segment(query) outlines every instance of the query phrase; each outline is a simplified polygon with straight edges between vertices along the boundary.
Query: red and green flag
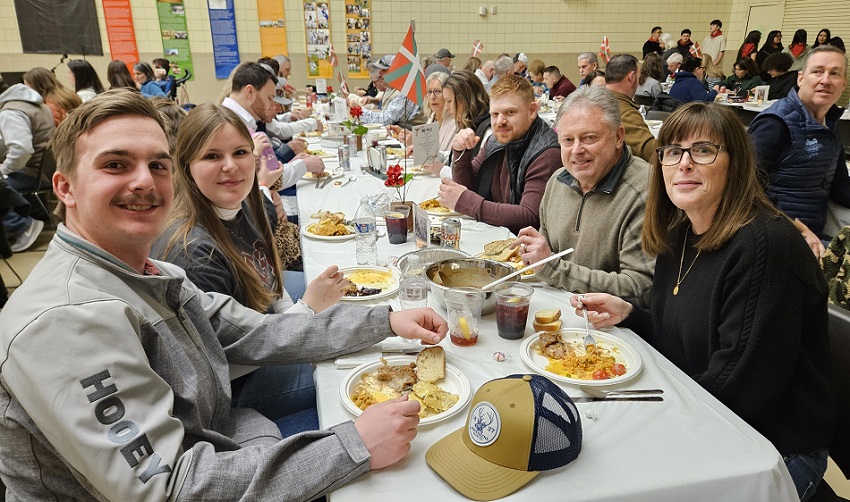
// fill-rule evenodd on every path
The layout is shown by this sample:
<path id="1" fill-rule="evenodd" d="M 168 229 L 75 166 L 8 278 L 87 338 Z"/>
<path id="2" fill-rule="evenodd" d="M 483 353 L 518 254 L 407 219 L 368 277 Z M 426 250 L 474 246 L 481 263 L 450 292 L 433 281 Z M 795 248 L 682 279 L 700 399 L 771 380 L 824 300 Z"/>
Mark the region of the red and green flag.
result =
<path id="1" fill-rule="evenodd" d="M 388 71 L 383 77 L 387 85 L 398 90 L 415 104 L 420 105 L 424 100 L 426 88 L 424 73 L 418 48 L 414 36 L 415 25 L 411 20 L 411 24 L 403 43 L 395 57 Z"/>

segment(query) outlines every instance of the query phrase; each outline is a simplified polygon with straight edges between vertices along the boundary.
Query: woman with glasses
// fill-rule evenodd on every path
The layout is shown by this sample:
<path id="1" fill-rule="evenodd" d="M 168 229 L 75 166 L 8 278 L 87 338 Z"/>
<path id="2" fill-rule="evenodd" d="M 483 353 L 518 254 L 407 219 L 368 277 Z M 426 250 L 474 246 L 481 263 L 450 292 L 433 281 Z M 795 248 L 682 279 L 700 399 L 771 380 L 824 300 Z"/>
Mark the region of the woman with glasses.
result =
<path id="1" fill-rule="evenodd" d="M 717 94 L 717 89 L 707 90 L 703 81 L 705 70 L 701 58 L 688 58 L 682 65 L 681 70 L 675 74 L 675 81 L 670 89 L 669 93 L 671 97 L 682 102 L 700 101 L 713 102 Z"/>
<path id="2" fill-rule="evenodd" d="M 744 95 L 756 86 L 762 85 L 762 80 L 759 74 L 759 70 L 756 64 L 751 58 L 746 57 L 738 60 L 734 66 L 734 75 L 728 77 L 714 86 L 715 89 L 722 92 L 724 88 L 731 93 L 740 95 Z"/>
<path id="3" fill-rule="evenodd" d="M 578 309 L 586 306 L 589 318 L 597 328 L 619 324 L 633 329 L 691 377 L 772 442 L 783 457 L 803 502 L 809 498 L 822 478 L 827 465 L 827 446 L 835 426 L 834 404 L 828 380 L 830 362 L 827 332 L 827 287 L 818 264 L 798 230 L 769 202 L 759 182 L 753 154 L 745 128 L 733 110 L 718 104 L 690 103 L 673 112 L 661 128 L 650 178 L 642 245 L 646 254 L 657 257 L 650 310 L 643 310 L 617 297 L 599 292 L 573 296 L 570 303 Z"/>

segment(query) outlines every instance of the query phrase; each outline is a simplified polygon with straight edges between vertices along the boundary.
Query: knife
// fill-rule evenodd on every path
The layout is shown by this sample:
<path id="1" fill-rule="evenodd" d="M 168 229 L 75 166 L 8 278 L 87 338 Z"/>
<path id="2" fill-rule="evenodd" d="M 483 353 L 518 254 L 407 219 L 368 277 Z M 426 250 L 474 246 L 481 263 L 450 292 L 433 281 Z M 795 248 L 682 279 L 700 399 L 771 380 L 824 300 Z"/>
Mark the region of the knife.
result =
<path id="1" fill-rule="evenodd" d="M 333 179 L 333 175 L 332 173 L 328 173 L 328 175 L 326 179 L 324 181 L 318 188 L 321 189 L 325 188 L 332 180 Z"/>
<path id="2" fill-rule="evenodd" d="M 625 397 L 606 397 L 602 398 L 598 397 L 589 397 L 584 396 L 580 397 L 571 397 L 572 400 L 577 403 L 595 402 L 606 401 L 604 402 L 621 401 L 651 401 L 657 402 L 665 400 L 660 396 L 647 396 Z"/>
<path id="3" fill-rule="evenodd" d="M 321 177 L 317 177 L 316 179 L 316 183 L 314 188 L 318 189 L 321 187 L 319 186 L 322 181 L 322 179 Z"/>

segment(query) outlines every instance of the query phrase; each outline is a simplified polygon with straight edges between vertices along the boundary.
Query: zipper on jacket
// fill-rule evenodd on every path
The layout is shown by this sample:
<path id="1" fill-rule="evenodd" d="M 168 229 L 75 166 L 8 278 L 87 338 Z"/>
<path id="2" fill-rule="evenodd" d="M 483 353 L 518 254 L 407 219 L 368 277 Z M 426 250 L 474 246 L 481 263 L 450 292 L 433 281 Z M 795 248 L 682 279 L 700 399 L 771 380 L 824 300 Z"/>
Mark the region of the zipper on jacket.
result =
<path id="1" fill-rule="evenodd" d="M 579 210 L 577 214 L 575 225 L 575 231 L 578 232 L 580 231 L 581 221 L 584 206 L 588 196 L 594 192 L 590 191 L 585 194 L 582 194 L 582 201 Z"/>

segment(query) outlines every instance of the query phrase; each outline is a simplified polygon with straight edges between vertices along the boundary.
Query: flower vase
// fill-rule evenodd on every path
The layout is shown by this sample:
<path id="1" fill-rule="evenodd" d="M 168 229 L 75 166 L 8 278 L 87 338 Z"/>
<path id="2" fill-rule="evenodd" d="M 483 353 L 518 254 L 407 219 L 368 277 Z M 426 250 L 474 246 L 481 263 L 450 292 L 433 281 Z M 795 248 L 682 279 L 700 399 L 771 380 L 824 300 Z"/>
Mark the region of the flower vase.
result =
<path id="1" fill-rule="evenodd" d="M 401 206 L 409 207 L 408 219 L 407 220 L 408 228 L 408 232 L 413 232 L 414 216 L 414 210 L 412 201 L 394 201 L 390 203 L 390 208 Z"/>
<path id="2" fill-rule="evenodd" d="M 363 151 L 363 135 L 356 135 L 356 140 L 357 150 L 358 152 Z"/>

